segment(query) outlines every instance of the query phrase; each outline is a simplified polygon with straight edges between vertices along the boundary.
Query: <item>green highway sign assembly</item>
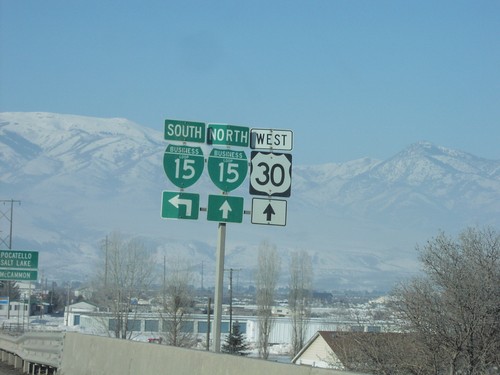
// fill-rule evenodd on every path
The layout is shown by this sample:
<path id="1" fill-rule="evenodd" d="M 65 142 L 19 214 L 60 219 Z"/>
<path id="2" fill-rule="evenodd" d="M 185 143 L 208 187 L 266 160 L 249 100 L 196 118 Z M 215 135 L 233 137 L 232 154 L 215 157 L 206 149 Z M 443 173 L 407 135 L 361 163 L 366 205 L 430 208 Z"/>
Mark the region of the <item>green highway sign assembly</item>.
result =
<path id="1" fill-rule="evenodd" d="M 242 184 L 248 173 L 248 160 L 244 151 L 236 151 L 225 149 L 218 149 L 214 148 L 210 154 L 207 164 L 209 175 L 213 183 L 220 189 L 225 192 L 231 191 L 237 188 Z"/>
<path id="2" fill-rule="evenodd" d="M 0 280 L 32 281 L 36 281 L 38 278 L 38 269 L 39 251 L 11 250 L 0 250 Z"/>
<path id="3" fill-rule="evenodd" d="M 251 224 L 286 226 L 287 200 L 273 199 L 273 197 L 290 197 L 291 191 L 292 155 L 274 151 L 291 151 L 293 147 L 293 134 L 291 130 L 268 129 L 251 129 L 247 127 L 223 124 L 206 124 L 202 122 L 191 122 L 166 119 L 164 139 L 175 143 L 168 145 L 164 154 L 163 165 L 168 179 L 181 191 L 162 191 L 161 217 L 167 219 L 185 219 L 198 220 L 199 211 L 207 211 L 207 221 L 218 222 L 217 238 L 214 316 L 214 352 L 220 352 L 221 346 L 222 307 L 226 229 L 226 223 L 242 223 L 244 213 L 251 213 Z M 201 147 L 186 146 L 187 142 L 205 143 L 211 146 L 226 146 L 219 148 L 213 147 L 206 161 L 209 176 L 214 185 L 222 191 L 221 195 L 208 194 L 208 206 L 200 209 L 200 195 L 183 191 L 197 182 L 202 175 L 205 161 Z M 250 182 L 249 191 L 251 195 L 260 195 L 264 197 L 252 199 L 252 208 L 250 212 L 244 210 L 244 198 L 226 195 L 241 186 L 250 170 Z M 248 147 L 255 150 L 251 152 L 250 167 L 245 151 L 232 150 L 232 147 Z M 176 146 L 175 142 L 183 142 Z"/>
<path id="4" fill-rule="evenodd" d="M 162 195 L 161 217 L 168 219 L 198 219 L 200 210 L 207 212 L 207 221 L 242 223 L 244 213 L 251 214 L 251 224 L 286 226 L 287 201 L 273 198 L 291 196 L 292 155 L 288 152 L 293 149 L 293 131 L 284 129 L 263 129 L 232 125 L 165 119 L 164 139 L 174 143 L 168 144 L 164 154 L 163 165 L 166 176 L 180 191 L 164 191 Z M 183 191 L 195 184 L 202 176 L 205 163 L 212 183 L 223 193 L 219 195 L 208 195 L 208 205 L 200 208 L 200 195 Z M 251 211 L 244 211 L 244 198 L 226 195 L 241 186 L 246 178 L 249 174 L 249 194 L 262 197 L 252 199 Z M 204 154 L 205 148 L 189 146 L 187 142 L 204 143 L 212 147 L 206 160 Z M 252 148 L 250 160 L 244 150 L 233 149 L 233 147 Z"/>

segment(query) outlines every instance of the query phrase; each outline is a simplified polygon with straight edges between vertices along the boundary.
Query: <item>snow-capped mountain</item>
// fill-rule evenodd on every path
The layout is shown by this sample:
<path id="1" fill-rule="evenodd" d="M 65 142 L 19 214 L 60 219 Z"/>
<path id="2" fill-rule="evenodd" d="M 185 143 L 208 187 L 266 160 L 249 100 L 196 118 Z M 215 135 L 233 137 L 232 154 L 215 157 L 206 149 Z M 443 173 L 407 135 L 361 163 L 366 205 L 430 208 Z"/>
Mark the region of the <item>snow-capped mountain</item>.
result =
<path id="1" fill-rule="evenodd" d="M 101 260 L 99 249 L 102 239 L 113 230 L 141 237 L 155 250 L 159 258 L 176 254 L 189 258 L 200 271 L 203 262 L 205 282 L 209 286 L 214 269 L 217 224 L 202 217 L 197 221 L 160 219 L 161 191 L 177 189 L 167 179 L 163 170 L 163 154 L 166 147 L 161 127 L 156 131 L 122 119 L 105 119 L 46 113 L 0 113 L 0 200 L 21 199 L 21 205 L 15 205 L 13 228 L 13 248 L 40 250 L 40 272 L 49 279 L 82 279 L 91 277 L 95 263 Z M 487 160 L 462 152 L 420 141 L 384 161 L 366 158 L 348 162 L 308 166 L 300 165 L 300 155 L 294 155 L 292 195 L 288 200 L 287 227 L 253 226 L 247 216 L 242 224 L 228 224 L 226 246 L 226 266 L 242 268 L 241 281 L 251 282 L 257 248 L 262 240 L 269 239 L 282 253 L 283 283 L 286 283 L 287 256 L 290 251 L 306 249 L 314 260 L 316 284 L 318 288 L 388 289 L 396 279 L 417 273 L 415 245 L 424 243 L 441 229 L 451 234 L 471 225 L 492 225 L 498 227 L 500 223 L 500 161 Z M 201 194 L 203 201 L 207 194 L 219 194 L 205 170 L 201 180 L 187 190 Z M 231 195 L 245 196 L 245 209 L 251 209 L 247 181 Z M 0 236 L 5 237 L 8 223 L 5 219 L 0 221 Z"/>

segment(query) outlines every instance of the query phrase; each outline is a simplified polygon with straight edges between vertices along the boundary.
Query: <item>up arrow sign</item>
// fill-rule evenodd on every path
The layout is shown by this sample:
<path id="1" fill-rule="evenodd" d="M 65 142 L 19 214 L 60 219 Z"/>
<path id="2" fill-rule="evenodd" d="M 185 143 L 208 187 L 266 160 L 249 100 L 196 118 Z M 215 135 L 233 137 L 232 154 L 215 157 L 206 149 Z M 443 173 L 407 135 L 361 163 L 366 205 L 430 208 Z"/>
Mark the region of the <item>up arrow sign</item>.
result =
<path id="1" fill-rule="evenodd" d="M 219 209 L 221 212 L 222 210 L 222 218 L 225 220 L 227 220 L 230 212 L 233 210 L 226 199 Z"/>
<path id="2" fill-rule="evenodd" d="M 224 195 L 209 195 L 208 197 L 207 220 L 211 221 L 241 223 L 243 219 L 243 213 L 244 199 L 243 197 L 239 197 Z"/>
<path id="3" fill-rule="evenodd" d="M 280 226 L 286 226 L 287 206 L 287 200 L 270 199 L 258 198 L 253 198 L 252 201 L 251 222 L 254 224 L 273 225 Z"/>

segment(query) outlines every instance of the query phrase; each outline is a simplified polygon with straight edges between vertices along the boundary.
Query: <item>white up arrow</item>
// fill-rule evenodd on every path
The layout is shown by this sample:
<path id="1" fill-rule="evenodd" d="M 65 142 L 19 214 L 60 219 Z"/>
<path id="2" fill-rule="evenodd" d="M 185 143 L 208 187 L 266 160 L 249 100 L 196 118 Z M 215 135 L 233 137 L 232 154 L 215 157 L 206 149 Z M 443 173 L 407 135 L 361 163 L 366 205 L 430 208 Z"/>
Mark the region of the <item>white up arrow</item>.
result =
<path id="1" fill-rule="evenodd" d="M 186 216 L 191 216 L 192 208 L 192 200 L 186 199 L 180 199 L 180 195 L 178 194 L 170 199 L 169 202 L 170 203 L 176 208 L 179 208 L 179 205 L 185 205 L 186 207 Z"/>
<path id="2" fill-rule="evenodd" d="M 222 218 L 224 219 L 228 219 L 229 212 L 233 210 L 226 199 L 219 209 L 221 212 L 222 210 Z"/>

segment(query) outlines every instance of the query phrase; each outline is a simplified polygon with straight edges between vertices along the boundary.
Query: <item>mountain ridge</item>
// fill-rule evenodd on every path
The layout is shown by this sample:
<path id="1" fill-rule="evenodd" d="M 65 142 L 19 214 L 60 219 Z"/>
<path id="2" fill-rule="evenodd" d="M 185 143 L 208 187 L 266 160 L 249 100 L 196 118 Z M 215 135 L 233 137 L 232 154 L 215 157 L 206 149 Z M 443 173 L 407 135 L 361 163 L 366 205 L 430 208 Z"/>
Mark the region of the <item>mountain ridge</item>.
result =
<path id="1" fill-rule="evenodd" d="M 284 259 L 295 249 L 306 249 L 314 260 L 317 288 L 387 288 L 397 279 L 417 272 L 415 245 L 424 242 L 440 229 L 454 233 L 470 225 L 500 225 L 500 161 L 483 159 L 470 154 L 421 141 L 413 144 L 386 160 L 375 160 L 367 157 L 342 163 L 329 163 L 318 165 L 294 165 L 292 179 L 292 195 L 288 200 L 288 222 L 285 228 L 251 225 L 247 216 L 242 224 L 229 225 L 226 264 L 246 268 L 241 281 L 251 282 L 259 240 L 267 238 L 276 243 Z M 162 132 L 141 126 L 125 119 L 108 119 L 48 113 L 0 113 L 0 184 L 2 199 L 15 198 L 23 201 L 16 218 L 14 233 L 15 244 L 43 251 L 44 275 L 53 278 L 73 277 L 81 268 L 88 276 L 99 259 L 99 243 L 106 234 L 116 229 L 147 239 L 158 256 L 184 253 L 201 262 L 206 262 L 205 277 L 210 280 L 215 248 L 215 224 L 201 218 L 197 223 L 159 219 L 161 190 L 178 190 L 166 179 L 161 162 L 166 145 Z M 199 192 L 203 198 L 217 192 L 205 170 L 200 180 L 191 190 Z M 233 195 L 243 196 L 249 206 L 248 184 L 244 183 Z"/>

